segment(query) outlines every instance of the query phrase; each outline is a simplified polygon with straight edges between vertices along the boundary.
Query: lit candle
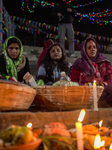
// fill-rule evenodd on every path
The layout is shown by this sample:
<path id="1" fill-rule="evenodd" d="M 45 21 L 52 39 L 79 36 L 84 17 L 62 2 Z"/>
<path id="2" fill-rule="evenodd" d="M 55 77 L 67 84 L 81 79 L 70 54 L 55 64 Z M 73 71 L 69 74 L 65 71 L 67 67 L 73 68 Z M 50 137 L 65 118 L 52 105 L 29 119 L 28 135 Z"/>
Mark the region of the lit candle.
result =
<path id="1" fill-rule="evenodd" d="M 31 122 L 27 124 L 27 129 L 28 127 L 31 131 L 32 129 L 32 123 Z"/>
<path id="2" fill-rule="evenodd" d="M 102 127 L 103 120 L 102 119 L 99 123 L 99 127 L 98 131 L 100 135 L 105 135 L 108 131 L 109 129 L 106 127 Z"/>
<path id="3" fill-rule="evenodd" d="M 99 123 L 99 127 L 101 128 L 103 121 L 102 119 Z"/>
<path id="4" fill-rule="evenodd" d="M 99 134 L 97 134 L 94 141 L 94 149 L 96 150 L 100 149 L 101 145 L 101 139 Z"/>
<path id="5" fill-rule="evenodd" d="M 77 141 L 77 150 L 84 150 L 83 143 L 83 132 L 82 123 L 81 123 L 85 115 L 85 111 L 86 110 L 82 109 L 79 115 L 78 122 L 75 123 L 76 127 L 76 131 Z"/>
<path id="6" fill-rule="evenodd" d="M 95 111 L 98 110 L 97 101 L 97 94 L 96 81 L 94 81 L 93 84 L 93 95 L 94 105 L 94 109 Z"/>
<path id="7" fill-rule="evenodd" d="M 112 142 L 109 148 L 109 150 L 112 150 Z"/>

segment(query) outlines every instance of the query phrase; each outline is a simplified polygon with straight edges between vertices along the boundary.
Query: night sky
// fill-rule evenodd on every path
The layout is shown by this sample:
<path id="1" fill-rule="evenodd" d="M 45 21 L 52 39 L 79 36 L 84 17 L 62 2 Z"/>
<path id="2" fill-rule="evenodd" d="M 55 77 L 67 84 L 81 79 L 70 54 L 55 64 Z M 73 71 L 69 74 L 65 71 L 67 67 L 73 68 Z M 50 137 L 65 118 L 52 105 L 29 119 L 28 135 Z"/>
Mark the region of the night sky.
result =
<path id="1" fill-rule="evenodd" d="M 36 2 L 36 6 L 33 13 L 28 12 L 28 10 L 26 6 L 26 1 L 28 1 L 28 3 L 32 11 L 33 0 L 23 0 L 25 3 L 25 8 L 23 12 L 21 9 L 22 0 L 3 0 L 3 3 L 6 9 L 10 15 L 18 16 L 19 17 L 24 18 L 35 21 L 52 25 L 57 25 L 53 18 L 51 18 L 51 13 L 52 7 L 48 6 L 42 7 L 40 3 Z M 83 18 L 79 23 L 78 20 L 82 17 L 78 16 L 77 16 L 74 21 L 74 30 L 77 31 L 78 31 L 95 35 L 97 35 L 112 38 L 112 23 L 108 23 L 108 25 L 105 25 L 103 22 L 103 25 L 99 25 L 95 21 L 93 25 L 92 22 L 89 18 Z M 82 14 L 96 12 L 94 13 L 102 12 L 107 9 L 112 9 L 112 0 L 102 0 L 90 5 L 90 3 L 88 6 L 76 8 L 77 12 Z M 72 5 L 75 6 L 79 4 L 80 5 L 88 4 L 90 2 L 96 1 L 94 0 L 73 0 Z M 112 14 L 111 15 L 111 16 L 101 17 L 97 19 L 101 20 L 112 20 Z M 50 3 L 52 2 L 56 3 L 55 4 L 59 2 L 59 0 L 45 0 Z M 19 22 L 14 22 L 17 23 Z M 112 10 L 110 11 L 112 12 Z"/>

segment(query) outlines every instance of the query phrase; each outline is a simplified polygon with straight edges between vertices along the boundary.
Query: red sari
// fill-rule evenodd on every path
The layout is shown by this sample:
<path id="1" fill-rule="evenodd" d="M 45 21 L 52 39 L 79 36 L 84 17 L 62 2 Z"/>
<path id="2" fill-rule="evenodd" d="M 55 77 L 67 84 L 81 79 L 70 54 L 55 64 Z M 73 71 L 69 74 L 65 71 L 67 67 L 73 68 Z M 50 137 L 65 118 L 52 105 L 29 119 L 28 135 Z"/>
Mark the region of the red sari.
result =
<path id="1" fill-rule="evenodd" d="M 85 46 L 86 40 L 85 40 L 82 46 L 81 50 L 81 54 L 82 58 L 78 58 L 74 63 L 72 69 L 71 77 L 71 81 L 78 82 L 80 83 L 78 84 L 84 84 L 89 82 L 93 82 L 95 79 L 99 84 L 102 83 L 105 85 L 106 85 L 110 83 L 112 83 L 112 68 L 110 63 L 105 56 L 103 56 L 97 49 L 97 53 L 95 57 L 92 61 L 90 60 L 86 53 Z M 94 39 L 90 38 L 91 39 L 95 41 L 96 45 L 97 45 L 96 41 Z"/>
<path id="2" fill-rule="evenodd" d="M 37 71 L 39 67 L 41 62 L 46 55 L 47 51 L 49 48 L 54 42 L 50 39 L 46 41 L 44 45 L 43 50 L 38 59 L 37 64 Z"/>
<path id="3" fill-rule="evenodd" d="M 72 68 L 71 79 L 71 81 L 78 82 L 81 84 L 84 84 L 89 82 L 93 82 L 95 79 L 97 82 L 98 83 L 104 82 L 108 84 L 112 82 L 112 68 L 109 63 L 110 62 L 104 62 L 97 64 L 96 64 L 93 62 L 94 67 L 96 71 L 94 76 L 89 76 L 85 73 L 74 68 Z"/>

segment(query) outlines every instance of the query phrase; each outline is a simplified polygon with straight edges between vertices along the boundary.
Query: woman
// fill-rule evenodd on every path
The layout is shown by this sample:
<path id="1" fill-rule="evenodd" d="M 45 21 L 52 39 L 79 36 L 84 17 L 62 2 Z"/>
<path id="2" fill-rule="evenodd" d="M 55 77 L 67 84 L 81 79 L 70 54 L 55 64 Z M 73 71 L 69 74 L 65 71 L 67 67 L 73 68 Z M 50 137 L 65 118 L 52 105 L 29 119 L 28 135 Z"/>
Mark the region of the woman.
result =
<path id="1" fill-rule="evenodd" d="M 98 102 L 98 106 L 101 107 L 112 107 L 112 68 L 110 63 L 108 59 L 100 53 L 99 52 L 97 49 L 97 43 L 95 39 L 91 38 L 87 38 L 84 42 L 82 46 L 81 53 L 82 58 L 78 58 L 73 65 L 71 76 L 71 80 L 77 82 L 78 82 L 83 85 L 84 84 L 90 82 L 94 82 L 92 81 L 96 80 L 98 85 L 101 85 L 105 87 L 103 92 Z"/>
<path id="2" fill-rule="evenodd" d="M 59 44 L 53 44 L 53 46 L 52 44 L 50 48 L 49 48 L 45 57 L 41 63 L 41 64 L 37 72 L 36 76 L 36 80 L 42 79 L 45 83 L 46 84 L 51 85 L 58 80 L 61 75 L 61 71 L 65 71 L 66 74 L 70 73 L 69 72 L 68 62 L 67 57 L 63 50 L 60 46 Z"/>
<path id="3" fill-rule="evenodd" d="M 83 84 L 87 83 L 92 82 L 95 80 L 97 81 L 97 84 L 105 86 L 112 82 L 112 68 L 110 63 L 108 59 L 100 53 L 99 52 L 97 49 L 97 43 L 95 39 L 91 38 L 87 38 L 84 42 L 81 49 L 81 54 L 82 58 L 79 58 L 74 62 L 71 75 L 71 81 L 80 82 L 78 83 Z"/>
<path id="4" fill-rule="evenodd" d="M 22 82 L 23 78 L 24 75 L 28 72 L 30 72 L 30 70 L 28 58 L 26 58 L 23 54 L 22 56 L 23 48 L 21 41 L 17 38 L 18 37 L 12 36 L 8 38 L 5 41 L 4 45 L 4 49 L 3 54 L 0 55 L 0 74 L 5 74 L 9 76 L 14 77 L 19 81 Z"/>
<path id="5" fill-rule="evenodd" d="M 43 49 L 43 50 L 38 59 L 37 64 L 37 71 L 39 67 L 41 62 L 44 58 L 46 54 L 49 47 L 53 44 L 55 43 L 50 39 L 48 39 L 45 43 Z"/>

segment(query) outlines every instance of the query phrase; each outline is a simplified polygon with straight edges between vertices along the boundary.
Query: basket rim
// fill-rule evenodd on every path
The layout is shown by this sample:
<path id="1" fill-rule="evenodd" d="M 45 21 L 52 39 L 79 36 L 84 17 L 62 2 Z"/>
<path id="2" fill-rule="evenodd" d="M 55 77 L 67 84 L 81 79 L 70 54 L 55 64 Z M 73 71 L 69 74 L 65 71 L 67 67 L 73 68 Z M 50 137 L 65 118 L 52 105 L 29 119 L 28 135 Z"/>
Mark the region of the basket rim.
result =
<path id="1" fill-rule="evenodd" d="M 32 89 L 30 90 L 35 91 L 35 89 L 27 85 L 20 82 L 17 82 L 9 80 L 1 80 L 0 78 L 0 84 L 12 85 L 20 87 L 21 86 L 22 87 Z"/>
<path id="2" fill-rule="evenodd" d="M 50 88 L 55 89 L 60 89 L 65 88 L 63 89 L 76 88 L 93 88 L 93 86 L 82 85 L 76 86 L 56 86 L 46 85 L 40 86 L 36 85 L 38 86 L 34 88 L 35 90 L 40 89 L 52 89 Z M 99 88 L 103 89 L 105 88 L 101 86 L 97 86 L 97 88 Z"/>

